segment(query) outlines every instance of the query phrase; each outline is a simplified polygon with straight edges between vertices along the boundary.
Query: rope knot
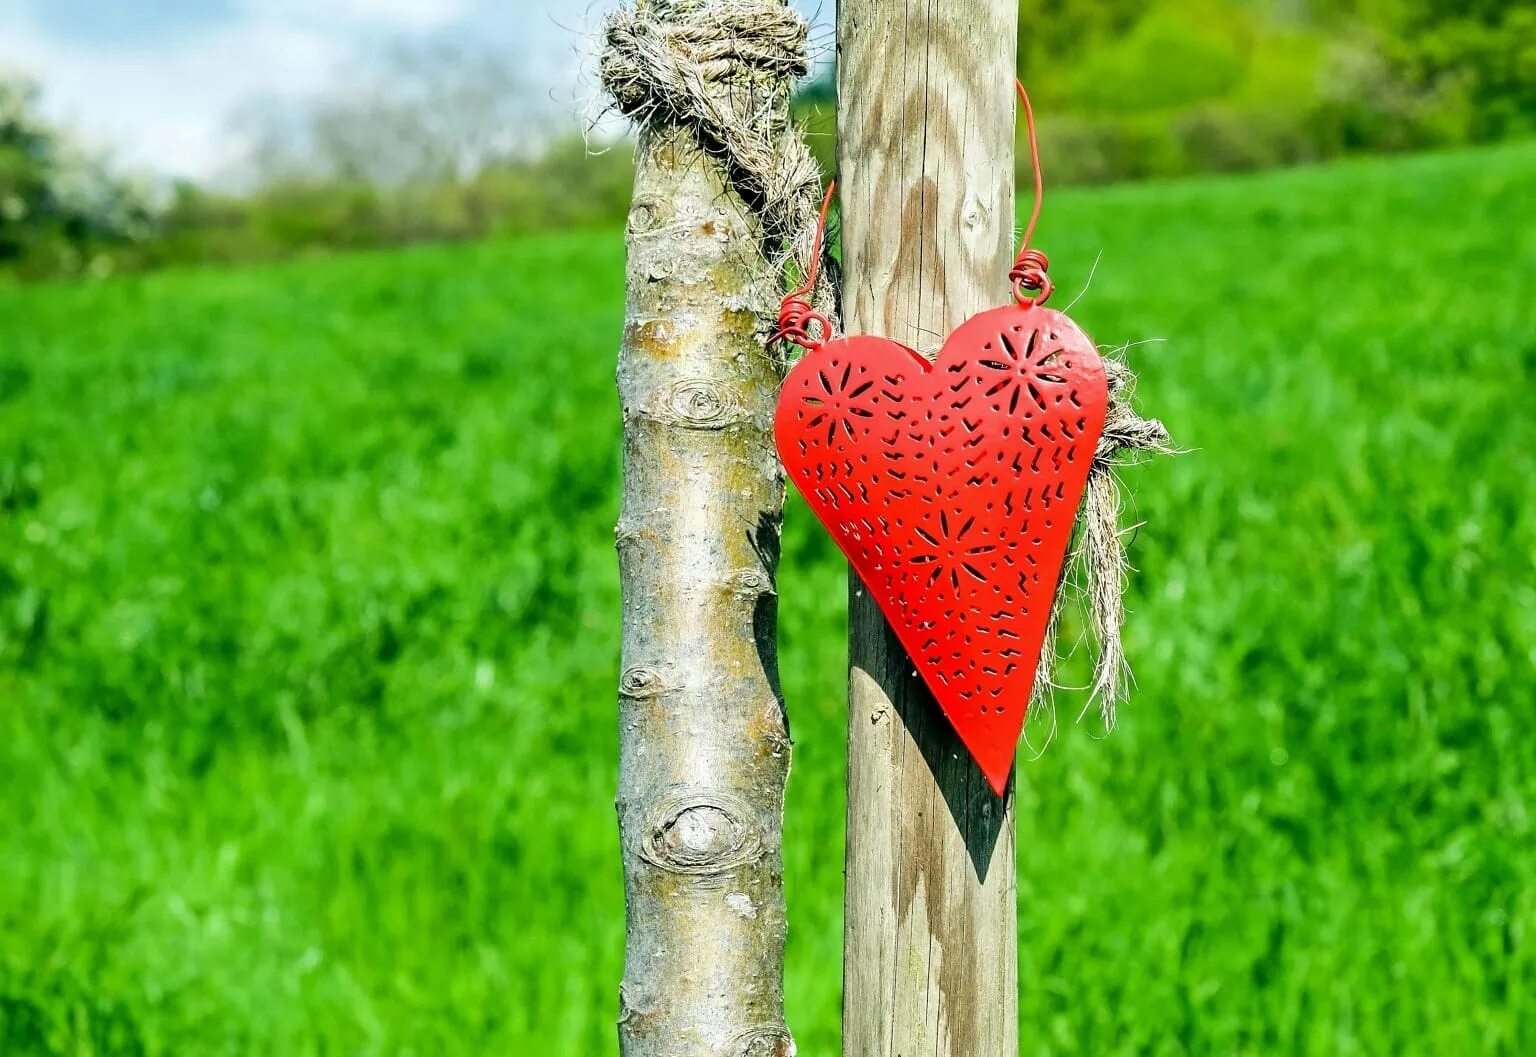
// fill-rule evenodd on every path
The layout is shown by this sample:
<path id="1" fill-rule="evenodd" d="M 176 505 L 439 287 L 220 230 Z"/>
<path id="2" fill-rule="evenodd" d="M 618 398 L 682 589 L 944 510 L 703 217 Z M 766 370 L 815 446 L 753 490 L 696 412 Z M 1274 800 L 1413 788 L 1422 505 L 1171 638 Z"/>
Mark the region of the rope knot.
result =
<path id="1" fill-rule="evenodd" d="M 710 93 L 713 86 L 756 79 L 792 79 L 807 73 L 805 22 L 791 8 L 774 0 L 720 0 L 688 10 L 669 10 L 665 19 L 624 8 L 608 16 L 599 73 L 604 86 L 624 113 L 637 120 L 661 117 L 675 122 L 697 121 L 710 112 L 730 105 Z"/>

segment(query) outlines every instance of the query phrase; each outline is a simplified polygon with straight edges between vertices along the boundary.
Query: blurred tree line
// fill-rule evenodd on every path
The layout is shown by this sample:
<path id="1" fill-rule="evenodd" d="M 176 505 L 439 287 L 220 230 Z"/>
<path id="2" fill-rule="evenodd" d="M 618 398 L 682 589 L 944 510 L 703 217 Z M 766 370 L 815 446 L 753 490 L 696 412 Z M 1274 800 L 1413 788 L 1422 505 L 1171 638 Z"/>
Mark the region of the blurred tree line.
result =
<path id="1" fill-rule="evenodd" d="M 581 131 L 560 123 L 539 91 L 524 83 L 507 54 L 438 41 L 389 49 L 370 69 L 350 74 L 345 86 L 314 99 L 285 104 L 257 101 L 235 115 L 232 132 L 241 141 L 239 191 L 215 192 L 184 183 L 176 187 L 155 252 L 166 260 L 226 260 L 274 257 L 314 248 L 361 248 L 607 223 L 627 211 L 632 175 L 628 144 L 589 146 Z"/>
<path id="2" fill-rule="evenodd" d="M 351 70 L 332 91 L 298 102 L 256 99 L 231 116 L 229 131 L 237 159 L 227 179 L 205 187 L 185 180 L 158 187 L 111 178 L 105 164 L 76 162 L 66 136 L 41 119 L 36 86 L 0 73 L 0 272 L 31 278 L 187 263 L 275 259 L 317 250 L 356 249 L 609 223 L 627 211 L 633 176 L 629 143 L 589 144 L 582 131 L 556 119 L 546 97 L 522 81 L 508 55 L 442 40 L 389 48 L 364 68 Z"/>
<path id="3" fill-rule="evenodd" d="M 74 272 L 100 270 L 105 259 L 99 255 L 112 247 L 141 243 L 153 235 L 157 220 L 144 188 L 114 175 L 105 160 L 88 153 L 38 116 L 39 86 L 25 78 L 0 78 L 0 269 L 40 263 L 48 271 Z"/>
<path id="4" fill-rule="evenodd" d="M 505 55 L 439 42 L 392 50 L 332 92 L 297 104 L 255 103 L 235 116 L 232 130 L 242 145 L 239 179 L 221 191 L 184 183 L 151 197 L 68 149 L 65 138 L 36 119 L 36 88 L 0 81 L 0 269 L 40 275 L 181 262 L 262 259 L 319 249 L 368 247 L 613 222 L 628 208 L 631 152 L 625 141 L 594 153 L 579 132 L 562 124 Z M 1055 184 L 1133 180 L 1304 163 L 1357 152 L 1433 148 L 1530 135 L 1536 131 L 1536 0 L 1041 0 L 1021 6 L 1018 66 L 1036 104 L 1048 178 Z M 801 92 L 797 109 L 814 149 L 829 169 L 835 152 L 835 71 L 825 70 Z"/>

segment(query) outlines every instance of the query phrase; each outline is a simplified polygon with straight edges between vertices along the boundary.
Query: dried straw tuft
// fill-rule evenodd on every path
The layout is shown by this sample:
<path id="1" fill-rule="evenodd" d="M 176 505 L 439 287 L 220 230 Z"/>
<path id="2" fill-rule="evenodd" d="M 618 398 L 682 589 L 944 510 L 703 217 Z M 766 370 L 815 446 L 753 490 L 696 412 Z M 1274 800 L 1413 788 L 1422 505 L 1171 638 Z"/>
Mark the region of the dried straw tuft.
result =
<path id="1" fill-rule="evenodd" d="M 1120 359 L 1104 358 L 1109 390 L 1109 402 L 1104 430 L 1094 454 L 1079 515 L 1080 531 L 1055 599 L 1034 688 L 1034 702 L 1048 705 L 1051 692 L 1058 687 L 1053 680 L 1062 606 L 1069 582 L 1080 580 L 1088 614 L 1089 631 L 1097 645 L 1093 668 L 1090 702 L 1097 700 L 1106 732 L 1115 728 L 1117 706 L 1126 696 L 1130 678 L 1121 637 L 1125 577 L 1130 567 L 1125 554 L 1124 531 L 1120 527 L 1121 500 L 1115 468 L 1134 456 L 1176 453 L 1165 427 L 1159 420 L 1140 417 L 1131 405 L 1136 376 Z"/>

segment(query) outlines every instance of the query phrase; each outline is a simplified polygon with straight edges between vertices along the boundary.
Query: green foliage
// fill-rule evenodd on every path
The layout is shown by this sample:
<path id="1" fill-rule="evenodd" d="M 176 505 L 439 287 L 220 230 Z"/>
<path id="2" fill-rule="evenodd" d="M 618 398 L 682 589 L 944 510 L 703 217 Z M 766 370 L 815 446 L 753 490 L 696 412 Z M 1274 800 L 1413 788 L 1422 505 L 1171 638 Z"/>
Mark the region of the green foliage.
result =
<path id="1" fill-rule="evenodd" d="M 0 289 L 0 803 L 12 806 L 0 835 L 0 1053 L 26 1055 L 590 1054 L 612 1050 L 623 916 L 613 811 L 619 594 L 611 541 L 621 457 L 612 361 L 621 326 L 622 238 L 617 229 L 256 267 Z M 1126 472 L 1138 521 L 1128 646 L 1140 684 L 1113 737 L 1072 725 L 1081 698 L 1065 698 L 1054 744 L 1019 764 L 1021 1011 L 1024 1054 L 1536 1053 L 1536 742 L 1530 736 L 1536 513 L 1528 499 L 1536 440 L 1536 233 L 1527 222 L 1536 151 L 1528 146 L 1220 180 L 1055 194 L 1041 230 L 1066 304 L 1103 254 L 1076 315 L 1101 342 L 1167 339 L 1131 350 L 1144 402 L 1192 452 Z M 844 564 L 801 504 L 790 504 L 780 580 L 782 673 L 797 742 L 787 817 L 790 1018 L 804 1053 L 836 1053 L 841 911 Z M 1037 712 L 1028 736 L 1043 746 L 1050 717 Z"/>
<path id="2" fill-rule="evenodd" d="M 1191 7 L 1151 9 L 1121 37 L 1082 54 L 1068 74 L 1071 105 L 1088 113 L 1130 113 L 1169 108 L 1180 108 L 1229 96 L 1243 80 L 1248 52 L 1253 50 L 1250 25 L 1224 7 L 1212 4 L 1206 11 Z"/>
<path id="3" fill-rule="evenodd" d="M 1403 89 L 1446 105 L 1463 100 L 1474 118 L 1460 133 L 1464 138 L 1489 139 L 1531 132 L 1536 118 L 1536 7 L 1526 0 L 1272 0 L 1061 0 L 1046 6 L 1023 4 L 1020 9 L 1019 69 L 1042 103 L 1081 115 L 1170 107 L 1222 98 L 1285 100 L 1303 106 L 1316 95 L 1313 76 L 1326 68 L 1328 56 L 1337 46 L 1370 48 Z M 1279 59 L 1304 78 L 1271 84 L 1263 68 Z"/>
<path id="4" fill-rule="evenodd" d="M 152 214 L 145 196 L 132 184 L 113 175 L 102 161 L 85 155 L 39 114 L 40 95 L 36 85 L 0 74 L 0 268 L 29 273 L 69 273 L 110 268 L 112 249 L 137 242 L 148 234 Z"/>
<path id="5" fill-rule="evenodd" d="M 1059 69 L 1064 59 L 1083 55 L 1119 39 L 1132 30 L 1149 7 L 1145 0 L 1054 0 L 1049 4 L 1035 5 L 1020 3 L 1017 50 L 1019 74 L 1031 84 L 1037 84 L 1045 73 Z M 1041 85 L 1039 98 L 1043 103 L 1061 100 L 1053 86 Z"/>
<path id="6" fill-rule="evenodd" d="M 1023 52 L 1020 66 L 1046 104 L 1041 127 L 1056 182 L 1097 182 L 1272 167 L 1363 151 L 1401 150 L 1484 141 L 1525 134 L 1536 126 L 1536 10 L 1525 4 L 1465 11 L 1465 5 L 1377 4 L 1258 5 L 1227 0 L 1170 0 L 1143 6 L 1134 19 L 1107 2 L 1096 21 L 1072 3 L 1058 14 L 1057 46 Z"/>
<path id="7" fill-rule="evenodd" d="M 1337 0 L 1327 5 L 1329 13 L 1371 28 L 1375 48 L 1409 81 L 1424 90 L 1461 101 L 1467 111 L 1466 136 L 1484 140 L 1536 131 L 1536 6 L 1525 0 Z"/>

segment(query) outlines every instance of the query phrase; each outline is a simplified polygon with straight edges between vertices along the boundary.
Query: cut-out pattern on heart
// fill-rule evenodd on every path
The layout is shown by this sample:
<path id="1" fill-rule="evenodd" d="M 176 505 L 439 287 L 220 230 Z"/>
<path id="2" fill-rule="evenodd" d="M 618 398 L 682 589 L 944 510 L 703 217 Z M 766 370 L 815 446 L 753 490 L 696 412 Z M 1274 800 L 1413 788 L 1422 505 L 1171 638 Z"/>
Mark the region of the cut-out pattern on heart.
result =
<path id="1" fill-rule="evenodd" d="M 786 378 L 775 415 L 776 444 L 789 475 L 870 590 L 939 704 L 999 796 L 1012 767 L 1065 554 L 1097 442 L 1103 430 L 1108 394 L 1103 364 L 1091 340 L 1063 313 L 1026 303 L 980 313 L 955 330 L 933 364 L 913 350 L 881 337 L 857 336 L 825 342 L 804 356 Z"/>

